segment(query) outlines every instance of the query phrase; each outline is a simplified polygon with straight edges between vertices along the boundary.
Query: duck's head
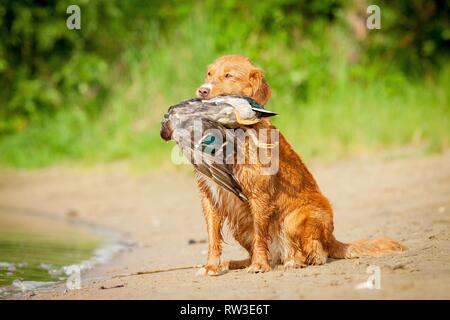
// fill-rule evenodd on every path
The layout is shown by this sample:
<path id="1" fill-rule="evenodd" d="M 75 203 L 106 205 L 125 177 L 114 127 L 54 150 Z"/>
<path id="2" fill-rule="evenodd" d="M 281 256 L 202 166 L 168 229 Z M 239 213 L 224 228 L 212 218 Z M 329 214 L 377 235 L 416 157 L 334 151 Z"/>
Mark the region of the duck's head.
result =
<path id="1" fill-rule="evenodd" d="M 160 135 L 163 140 L 168 141 L 172 139 L 173 129 L 171 122 L 169 118 L 166 113 L 166 115 L 164 117 L 163 121 L 161 122 Z"/>

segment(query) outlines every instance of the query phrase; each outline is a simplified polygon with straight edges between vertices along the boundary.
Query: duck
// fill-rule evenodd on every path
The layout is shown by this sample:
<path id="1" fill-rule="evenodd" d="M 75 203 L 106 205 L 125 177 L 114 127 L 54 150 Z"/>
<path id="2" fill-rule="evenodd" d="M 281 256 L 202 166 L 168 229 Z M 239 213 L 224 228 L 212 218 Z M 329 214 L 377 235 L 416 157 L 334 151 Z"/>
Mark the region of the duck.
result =
<path id="1" fill-rule="evenodd" d="M 247 96 L 232 94 L 234 95 L 222 95 L 206 100 L 195 98 L 183 101 L 170 107 L 168 111 L 164 116 L 164 120 L 171 115 L 172 121 L 176 120 L 181 121 L 186 118 L 194 116 L 195 118 L 204 117 L 222 124 L 228 128 L 233 128 L 252 125 L 260 122 L 263 118 L 275 116 L 277 113 L 266 109 L 255 100 Z"/>
<path id="2" fill-rule="evenodd" d="M 277 115 L 277 113 L 266 109 L 253 99 L 246 96 L 236 94 L 219 96 L 207 100 L 196 98 L 183 101 L 170 107 L 164 116 L 161 125 L 160 135 L 165 141 L 174 140 L 185 156 L 192 164 L 197 174 L 204 178 L 214 182 L 234 194 L 242 201 L 248 201 L 248 197 L 243 192 L 234 174 L 230 159 L 235 156 L 235 150 L 230 151 L 225 147 L 229 141 L 235 141 L 234 131 L 226 129 L 244 128 L 257 123 L 265 118 Z"/>

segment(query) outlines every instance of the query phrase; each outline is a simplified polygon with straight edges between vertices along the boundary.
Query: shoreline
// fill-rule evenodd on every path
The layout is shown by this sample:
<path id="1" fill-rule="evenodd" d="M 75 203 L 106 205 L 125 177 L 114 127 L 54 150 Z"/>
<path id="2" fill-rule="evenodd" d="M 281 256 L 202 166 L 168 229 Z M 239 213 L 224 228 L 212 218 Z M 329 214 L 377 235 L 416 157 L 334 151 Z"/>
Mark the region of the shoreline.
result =
<path id="1" fill-rule="evenodd" d="M 34 274 L 23 273 L 22 266 L 28 266 L 30 257 L 34 261 L 36 257 L 25 255 L 21 263 L 4 261 L 14 268 L 22 271 L 12 283 L 0 287 L 0 299 L 15 299 L 26 293 L 33 294 L 39 292 L 64 291 L 67 287 L 67 282 L 69 278 L 75 271 L 80 272 L 83 277 L 89 273 L 92 269 L 104 264 L 108 263 L 116 256 L 127 249 L 129 245 L 122 235 L 116 230 L 111 230 L 90 221 L 75 220 L 71 217 L 52 215 L 37 210 L 29 211 L 25 211 L 18 209 L 0 207 L 0 219 L 4 222 L 9 222 L 12 231 L 20 234 L 24 233 L 28 236 L 44 236 L 43 230 L 49 229 L 44 233 L 49 235 L 48 240 L 46 240 L 56 244 L 60 239 L 68 243 L 75 240 L 74 236 L 79 237 L 84 241 L 91 239 L 95 239 L 99 242 L 92 250 L 89 256 L 85 259 L 76 261 L 63 265 L 55 265 L 51 258 L 47 257 L 41 255 L 40 268 L 48 271 L 47 280 L 36 280 Z M 29 222 L 28 232 L 22 229 L 17 230 L 13 225 L 18 223 L 23 224 L 24 220 Z M 68 239 L 66 233 L 71 234 Z M 56 231 L 58 236 L 53 236 Z M 70 255 L 70 250 L 66 252 Z"/>

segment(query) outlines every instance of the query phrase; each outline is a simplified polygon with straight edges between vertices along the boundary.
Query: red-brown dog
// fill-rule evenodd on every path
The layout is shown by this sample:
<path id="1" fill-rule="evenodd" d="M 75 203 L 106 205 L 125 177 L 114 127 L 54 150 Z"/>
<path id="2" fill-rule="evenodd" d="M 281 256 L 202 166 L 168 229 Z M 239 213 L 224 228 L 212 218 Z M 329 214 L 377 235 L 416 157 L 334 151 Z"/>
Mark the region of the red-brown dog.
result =
<path id="1" fill-rule="evenodd" d="M 270 270 L 272 265 L 283 263 L 287 267 L 301 267 L 307 265 L 316 265 L 326 263 L 327 257 L 340 258 L 350 258 L 396 251 L 402 251 L 406 249 L 403 245 L 389 238 L 356 241 L 349 244 L 338 242 L 333 235 L 333 215 L 330 203 L 320 190 L 314 178 L 283 136 L 279 133 L 279 170 L 274 175 L 260 175 L 261 164 L 234 164 L 234 173 L 242 188 L 245 195 L 249 198 L 248 202 L 241 201 L 236 196 L 197 174 L 197 180 L 208 233 L 208 256 L 206 264 L 200 273 L 211 275 L 218 275 L 223 268 L 234 269 L 249 267 L 248 272 L 265 272 Z M 222 56 L 209 66 L 205 82 L 196 92 L 199 97 L 206 99 L 225 94 L 243 94 L 251 97 L 264 106 L 272 93 L 266 81 L 262 70 L 254 66 L 248 58 L 238 55 Z M 221 264 L 221 227 L 226 221 L 234 237 L 249 253 L 249 258 L 241 261 L 228 261 Z M 253 129 L 277 130 L 267 119 L 253 126 Z"/>

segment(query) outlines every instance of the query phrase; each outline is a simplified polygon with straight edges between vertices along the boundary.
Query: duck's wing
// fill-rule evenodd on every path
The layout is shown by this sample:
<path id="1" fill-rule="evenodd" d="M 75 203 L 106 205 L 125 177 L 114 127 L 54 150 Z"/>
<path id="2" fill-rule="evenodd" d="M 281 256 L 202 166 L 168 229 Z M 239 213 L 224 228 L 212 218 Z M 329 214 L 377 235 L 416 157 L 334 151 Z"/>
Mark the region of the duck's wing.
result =
<path id="1" fill-rule="evenodd" d="M 196 118 L 195 121 L 201 121 L 203 134 L 200 139 L 196 139 L 194 124 L 194 117 L 182 123 L 184 136 L 174 133 L 174 139 L 182 150 L 187 159 L 191 162 L 196 170 L 206 178 L 211 180 L 227 190 L 233 193 L 243 201 L 249 200 L 243 193 L 242 189 L 237 180 L 233 172 L 232 167 L 227 161 L 230 157 L 234 157 L 234 154 L 227 154 L 226 145 L 233 138 L 231 132 L 227 131 L 225 127 L 218 123 L 207 118 Z M 212 134 L 210 129 L 214 129 L 221 134 L 221 138 L 217 138 Z"/>
<path id="2" fill-rule="evenodd" d="M 241 188 L 239 184 L 236 180 L 234 175 L 230 171 L 228 166 L 214 164 L 212 165 L 194 165 L 195 169 L 201 174 L 205 177 L 211 180 L 227 190 L 231 192 L 237 196 L 240 200 L 244 201 L 248 201 L 248 199 L 243 193 Z"/>

